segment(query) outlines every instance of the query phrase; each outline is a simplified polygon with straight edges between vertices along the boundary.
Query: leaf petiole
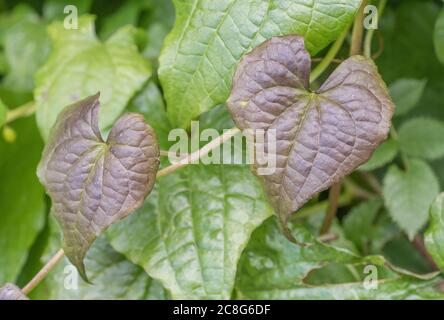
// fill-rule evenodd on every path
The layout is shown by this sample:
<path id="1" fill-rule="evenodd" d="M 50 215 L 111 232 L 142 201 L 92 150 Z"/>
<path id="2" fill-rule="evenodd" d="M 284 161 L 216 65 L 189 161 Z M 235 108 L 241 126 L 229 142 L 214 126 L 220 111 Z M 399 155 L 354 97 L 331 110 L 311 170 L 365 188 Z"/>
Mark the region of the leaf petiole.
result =
<path id="1" fill-rule="evenodd" d="M 29 101 L 31 102 L 26 103 L 23 105 L 14 109 L 8 111 L 6 115 L 6 120 L 5 124 L 7 124 L 17 119 L 22 117 L 26 117 L 32 115 L 36 110 L 36 106 L 34 101 Z"/>
<path id="2" fill-rule="evenodd" d="M 23 294 L 28 295 L 46 276 L 58 263 L 64 256 L 65 254 L 63 249 L 60 249 L 47 263 L 32 279 L 22 290 Z"/>

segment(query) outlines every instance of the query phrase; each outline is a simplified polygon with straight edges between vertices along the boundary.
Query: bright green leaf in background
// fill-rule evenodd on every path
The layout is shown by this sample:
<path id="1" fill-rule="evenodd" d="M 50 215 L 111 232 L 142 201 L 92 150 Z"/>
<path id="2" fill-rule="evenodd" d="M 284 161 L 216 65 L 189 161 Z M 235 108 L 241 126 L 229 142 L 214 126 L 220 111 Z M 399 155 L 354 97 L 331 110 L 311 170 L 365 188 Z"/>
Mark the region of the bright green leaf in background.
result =
<path id="1" fill-rule="evenodd" d="M 427 79 L 427 84 L 421 99 L 415 108 L 411 111 L 411 115 L 425 115 L 444 119 L 444 109 L 442 105 L 444 98 L 444 66 L 440 64 L 436 56 L 433 43 L 433 30 L 440 8 L 436 1 L 410 0 L 398 1 L 397 6 L 389 7 L 384 12 L 380 30 L 384 43 L 384 49 L 380 57 L 375 60 L 383 79 L 388 83 L 393 83 L 400 79 Z"/>
<path id="2" fill-rule="evenodd" d="M 161 281 L 175 299 L 230 299 L 233 288 L 238 260 L 252 233 L 265 219 L 273 214 L 272 210 L 265 200 L 258 181 L 246 166 L 200 165 L 192 165 L 159 180 L 157 187 L 139 210 L 124 221 L 112 227 L 108 233 L 112 246 L 135 263 L 142 266 L 151 277 Z"/>
<path id="3" fill-rule="evenodd" d="M 17 6 L 11 14 L 5 15 L 0 24 L 0 43 L 4 48 L 4 52 L 6 68 L 6 76 L 2 79 L 1 83 L 3 87 L 16 93 L 27 92 L 31 92 L 34 87 L 34 74 L 47 58 L 50 50 L 50 41 L 46 31 L 46 27 L 37 14 L 30 8 L 26 6 Z"/>
<path id="4" fill-rule="evenodd" d="M 100 91 L 101 95 L 100 125 L 101 129 L 108 129 L 119 116 L 132 96 L 142 87 L 151 74 L 151 68 L 138 52 L 135 40 L 136 29 L 130 26 L 120 29 L 104 43 L 100 42 L 96 37 L 94 30 L 94 18 L 90 16 L 79 17 L 79 29 L 64 29 L 62 22 L 56 22 L 51 25 L 48 30 L 53 43 L 53 48 L 48 61 L 38 72 L 36 78 L 35 100 L 37 104 L 37 123 L 45 140 L 59 112 L 66 106 L 77 100 L 81 99 Z"/>
<path id="5" fill-rule="evenodd" d="M 438 58 L 441 62 L 443 65 L 444 63 L 444 8 L 441 10 L 437 20 L 436 21 L 434 33 L 434 41 L 436 53 Z"/>
<path id="6" fill-rule="evenodd" d="M 135 0 L 128 0 L 123 2 L 122 1 L 122 5 L 109 15 L 101 27 L 100 36 L 102 39 L 106 39 L 116 30 L 127 25 L 136 25 L 138 20 L 139 14 L 142 9 L 148 5 L 145 1 Z"/>
<path id="7" fill-rule="evenodd" d="M 408 79 L 399 79 L 391 84 L 389 87 L 390 94 L 396 106 L 395 113 L 396 116 L 403 115 L 409 112 L 413 108 L 417 105 L 423 94 L 427 82 L 426 80 Z"/>
<path id="8" fill-rule="evenodd" d="M 151 0 L 149 13 L 141 17 L 141 27 L 145 29 L 148 37 L 148 41 L 146 46 L 143 51 L 143 55 L 152 60 L 155 60 L 157 65 L 158 56 L 163 45 L 164 39 L 170 30 L 171 30 L 174 23 L 174 7 L 171 0 L 164 0 L 160 1 Z"/>
<path id="9" fill-rule="evenodd" d="M 79 290 L 66 290 L 65 281 L 74 269 L 64 260 L 32 294 L 31 298 L 153 299 L 170 298 L 160 282 L 149 277 L 145 271 L 157 273 L 164 284 L 174 282 L 170 277 L 191 272 L 193 278 L 178 277 L 177 283 L 184 284 L 181 288 L 174 287 L 173 297 L 202 297 L 202 288 L 218 288 L 221 296 L 243 298 L 407 299 L 444 298 L 434 291 L 435 284 L 443 278 L 426 281 L 400 276 L 378 267 L 380 279 L 377 291 L 363 289 L 363 261 L 349 253 L 383 253 L 390 262 L 416 272 L 429 272 L 430 266 L 391 218 L 417 226 L 426 217 L 427 208 L 438 186 L 430 165 L 444 183 L 442 124 L 444 120 L 444 67 L 438 60 L 444 61 L 442 27 L 443 15 L 442 2 L 431 0 L 389 1 L 374 39 L 373 54 L 385 81 L 391 83 L 390 90 L 397 105 L 395 125 L 399 132 L 399 141 L 390 138 L 375 151 L 370 161 L 359 168 L 368 171 L 380 169 L 373 173 L 379 179 L 386 173 L 385 166 L 394 161 L 400 150 L 407 163 L 404 171 L 392 165 L 384 182 L 394 180 L 392 187 L 384 186 L 385 208 L 380 208 L 377 199 L 363 202 L 344 190 L 339 211 L 343 229 L 337 220 L 329 231 L 340 238 L 331 242 L 336 248 L 318 244 L 308 249 L 300 250 L 282 236 L 272 218 L 254 232 L 250 240 L 236 242 L 237 248 L 247 245 L 237 269 L 237 261 L 209 264 L 205 258 L 202 275 L 217 274 L 210 268 L 216 265 L 231 274 L 237 270 L 235 289 L 230 291 L 230 276 L 222 283 L 209 276 L 202 281 L 194 267 L 198 258 L 207 257 L 212 245 L 219 243 L 212 234 L 174 229 L 178 221 L 184 224 L 204 218 L 212 206 L 220 207 L 221 193 L 203 204 L 194 202 L 195 209 L 179 213 L 154 199 L 147 201 L 155 210 L 136 213 L 140 216 L 115 228 L 125 234 L 119 236 L 112 232 L 96 242 L 86 260 L 94 286 L 85 285 L 79 277 Z M 124 109 L 143 113 L 145 120 L 156 130 L 165 151 L 170 144 L 166 138 L 171 126 L 166 113 L 162 93 L 167 93 L 169 115 L 174 125 L 185 123 L 201 114 L 201 127 L 227 128 L 234 126 L 223 103 L 231 86 L 231 72 L 241 55 L 272 34 L 282 34 L 292 30 L 308 31 L 309 41 L 318 38 L 326 44 L 336 37 L 336 25 L 352 20 L 348 8 L 339 21 L 322 15 L 319 10 L 341 7 L 339 3 L 356 3 L 360 1 L 313 0 L 314 11 L 299 0 L 242 1 L 175 0 L 179 19 L 164 52 L 169 64 L 161 91 L 153 80 L 133 83 L 116 76 L 108 66 L 115 55 L 106 56 L 109 44 L 79 38 L 59 51 L 53 63 L 55 94 L 63 87 L 86 90 L 94 83 L 94 94 L 103 83 L 110 93 L 110 104 L 117 115 Z M 0 97 L 8 107 L 18 105 L 32 100 L 31 92 L 17 94 L 14 90 L 33 90 L 35 70 L 45 62 L 48 40 L 38 43 L 46 24 L 54 20 L 63 20 L 66 0 L 45 0 L 33 9 L 18 6 L 0 15 Z M 89 12 L 97 15 L 97 33 L 103 41 L 128 22 L 141 27 L 146 37 L 132 31 L 120 33 L 119 42 L 129 41 L 134 51 L 122 46 L 121 65 L 128 71 L 141 70 L 141 55 L 156 66 L 160 47 L 174 20 L 174 9 L 170 1 L 135 1 L 75 0 L 80 15 Z M 35 248 L 46 245 L 46 232 L 41 232 L 37 241 L 33 242 L 42 225 L 45 212 L 42 197 L 40 216 L 28 206 L 19 208 L 21 229 L 5 228 L 4 207 L 15 209 L 9 201 L 11 196 L 32 198 L 37 188 L 30 182 L 30 189 L 18 186 L 0 186 L 0 244 L 0 280 L 12 280 L 21 287 L 60 247 L 60 236 L 52 222 L 50 244 L 42 258 Z M 425 239 L 428 250 L 443 271 L 441 201 L 438 197 L 430 215 L 430 224 Z M 3 147 L 21 154 L 15 145 L 2 142 L 0 146 L 0 181 L 4 179 L 3 158 L 17 167 L 8 179 L 28 171 L 25 158 L 40 157 L 40 150 L 28 148 L 25 157 L 3 156 Z M 179 270 L 188 263 L 165 251 L 180 237 L 179 232 L 186 234 L 186 240 L 205 238 L 197 251 L 185 250 L 182 259 L 189 259 L 190 269 Z M 172 186 L 173 182 L 193 175 L 196 168 L 179 171 L 162 186 L 162 196 L 156 191 L 156 197 L 171 198 L 186 182 Z M 11 125 L 16 132 L 18 144 L 38 138 L 35 128 L 26 133 L 21 119 Z M 146 227 L 146 217 L 166 228 L 154 231 L 153 241 L 140 247 L 134 239 L 138 233 L 149 239 L 153 226 Z M 303 227 L 310 227 L 310 233 L 317 236 L 319 225 L 312 226 L 299 219 L 294 230 L 308 241 L 314 238 Z M 151 267 L 148 255 L 153 253 L 170 258 L 171 268 Z M 69 99 L 59 105 L 57 97 L 43 104 L 55 114 L 79 95 L 69 95 Z M 209 191 L 205 182 L 194 192 L 179 192 L 184 209 L 188 203 L 183 195 Z M 326 209 L 324 194 L 306 205 Z M 2 28 L 5 24 L 12 30 L 23 30 L 23 42 L 17 38 L 17 31 L 6 34 Z M 116 92 L 130 82 L 133 89 L 123 95 Z M 344 59 L 348 56 L 347 41 L 337 58 Z M 100 59 L 88 47 L 94 42 L 99 47 Z M 15 236 L 27 231 L 27 245 Z M 7 255 L 21 251 L 14 258 L 2 257 L 5 242 Z M 160 233 L 170 246 L 152 248 L 161 242 Z M 126 238 L 119 253 L 115 248 L 119 238 Z M 127 235 L 126 223 L 135 229 L 136 235 Z M 72 54 L 74 63 L 65 63 L 65 54 Z M 221 178 L 208 174 L 209 185 Z M 323 215 L 309 212 L 311 217 L 322 221 Z M 352 176 L 363 188 L 359 173 Z M 173 212 L 177 213 L 174 221 L 167 221 Z M 430 160 L 428 164 L 408 157 Z M 11 62 L 21 62 L 16 68 L 11 68 Z M 238 10 L 251 5 L 251 11 Z M 40 266 L 28 267 L 38 260 Z M 14 236 L 2 231 L 14 230 Z M 230 12 L 222 11 L 228 6 L 232 7 Z M 193 14 L 188 20 L 184 12 Z M 122 103 L 114 104 L 115 96 Z M 11 238 L 20 240 L 12 245 Z M 159 212 L 166 213 L 163 221 Z M 208 14 L 209 5 L 215 9 Z M 324 34 L 332 37 L 321 40 Z M 0 125 L 3 112 L 0 106 Z M 8 56 L 5 45 L 8 38 Z M 12 276 L 3 278 L 5 272 Z"/>
<path id="10" fill-rule="evenodd" d="M 326 245 L 314 240 L 312 235 L 300 224 L 294 225 L 292 229 L 295 236 L 300 241 L 311 243 L 313 245 L 303 248 L 291 243 L 283 236 L 276 223 L 275 218 L 271 218 L 255 231 L 247 247 L 242 255 L 236 281 L 236 293 L 238 298 L 244 299 L 382 299 L 433 298 L 443 298 L 443 295 L 435 290 L 434 285 L 440 280 L 420 280 L 413 277 L 387 272 L 378 268 L 378 288 L 371 290 L 365 288 L 363 279 L 368 274 L 363 272 L 356 275 L 362 277 L 351 283 L 326 284 L 313 286 L 305 283 L 307 276 L 314 270 L 333 263 L 344 264 L 354 267 L 370 265 L 379 266 L 384 265 L 384 260 L 380 257 L 374 256 L 360 259 L 344 249 Z M 388 279 L 379 278 L 385 274 L 389 275 Z"/>
<path id="11" fill-rule="evenodd" d="M 379 168 L 385 165 L 393 160 L 396 156 L 399 150 L 398 144 L 394 139 L 389 138 L 378 147 L 371 156 L 370 160 L 359 167 L 360 170 L 369 171 Z"/>
<path id="12" fill-rule="evenodd" d="M 95 300 L 100 299 L 166 299 L 166 292 L 158 282 L 152 279 L 145 273 L 143 269 L 133 264 L 120 254 L 113 250 L 106 239 L 102 235 L 94 244 L 88 254 L 85 261 L 92 284 L 88 284 L 83 281 L 78 274 L 74 266 L 70 264 L 66 258 L 47 276 L 42 284 L 41 283 L 31 295 L 40 299 L 91 299 Z M 61 243 L 60 239 L 61 235 L 55 220 L 51 219 L 49 244 L 42 257 L 42 263 L 45 263 L 60 249 Z"/>
<path id="13" fill-rule="evenodd" d="M 444 156 L 444 122 L 430 118 L 416 118 L 404 123 L 399 130 L 399 144 L 402 151 L 409 156 L 432 160 L 440 158 Z"/>
<path id="14" fill-rule="evenodd" d="M 16 121 L 10 126 L 17 132 L 17 137 L 14 143 L 7 143 L 0 136 L 0 246 L 0 284 L 7 282 L 15 282 L 17 277 L 27 258 L 29 250 L 43 226 L 45 219 L 45 212 L 44 191 L 38 180 L 35 172 L 43 146 L 33 119 L 29 118 Z"/>
<path id="15" fill-rule="evenodd" d="M 166 150 L 168 149 L 168 134 L 171 129 L 167 116 L 162 95 L 156 84 L 151 79 L 144 87 L 130 102 L 126 111 L 131 112 L 136 112 L 142 114 L 144 117 L 146 122 L 155 130 L 160 148 Z"/>
<path id="16" fill-rule="evenodd" d="M 429 206 L 440 190 L 438 181 L 433 171 L 426 162 L 418 160 L 411 160 L 406 171 L 403 171 L 394 165 L 390 167 L 384 179 L 383 192 L 385 203 L 389 210 L 389 214 L 402 230 L 406 232 L 411 240 L 415 235 L 424 225 L 428 218 L 428 212 Z"/>
<path id="17" fill-rule="evenodd" d="M 440 4 L 435 1 L 411 0 L 407 1 L 399 1 L 396 6 L 389 6 L 382 16 L 380 32 L 384 40 L 384 49 L 381 56 L 377 58 L 376 62 L 383 77 L 389 84 L 401 78 L 420 79 L 427 79 L 427 84 L 421 99 L 415 108 L 411 111 L 410 115 L 432 117 L 440 121 L 444 121 L 444 110 L 443 106 L 444 96 L 444 65 L 440 63 L 436 55 L 433 37 L 436 22 L 441 9 Z M 443 185 L 444 182 L 444 162 L 440 160 L 431 164 Z"/>
<path id="18" fill-rule="evenodd" d="M 425 244 L 429 253 L 430 253 L 434 260 L 437 265 L 438 265 L 442 272 L 444 272 L 444 206 L 444 193 L 441 193 L 435 200 L 432 204 L 430 210 L 430 223 L 428 228 L 425 234 Z"/>
<path id="19" fill-rule="evenodd" d="M 214 1 L 210 0 L 189 0 L 181 1 L 175 0 L 176 22 L 172 31 L 167 37 L 160 59 L 159 75 L 164 90 L 168 108 L 168 114 L 173 126 L 188 127 L 191 120 L 200 114 L 226 101 L 231 89 L 231 79 L 235 68 L 242 55 L 272 36 L 295 34 L 304 36 L 306 47 L 311 54 L 316 53 L 338 37 L 351 22 L 361 0 L 321 0 L 309 2 L 301 0 L 272 0 L 268 1 L 258 0 L 249 1 L 229 0 Z"/>

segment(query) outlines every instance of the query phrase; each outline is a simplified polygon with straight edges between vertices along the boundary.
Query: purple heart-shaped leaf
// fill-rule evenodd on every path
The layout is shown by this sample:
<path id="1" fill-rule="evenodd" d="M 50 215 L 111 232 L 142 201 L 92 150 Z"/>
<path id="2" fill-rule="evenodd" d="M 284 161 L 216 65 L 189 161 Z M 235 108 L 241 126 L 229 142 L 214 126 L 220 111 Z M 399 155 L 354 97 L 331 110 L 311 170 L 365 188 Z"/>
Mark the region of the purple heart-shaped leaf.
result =
<path id="1" fill-rule="evenodd" d="M 309 78 L 311 66 L 310 57 L 304 46 L 303 38 L 299 36 L 286 36 L 272 38 L 253 50 L 242 59 L 238 66 L 234 77 L 232 90 L 228 103 L 229 110 L 237 126 L 241 129 L 264 130 L 268 132 L 275 129 L 276 141 L 275 151 L 276 163 L 274 173 L 262 176 L 267 194 L 282 223 L 286 224 L 289 217 L 317 193 L 326 189 L 369 159 L 374 150 L 387 136 L 390 129 L 394 107 L 385 84 L 381 78 L 372 60 L 359 56 L 354 56 L 341 63 L 320 88 L 314 91 L 309 90 Z M 253 169 L 255 173 L 266 165 L 254 163 Z M 265 159 L 269 156 L 268 146 L 265 142 Z"/>
<path id="2" fill-rule="evenodd" d="M 38 168 L 38 176 L 52 200 L 52 211 L 59 223 L 63 233 L 63 248 L 70 261 L 76 266 L 83 278 L 87 280 L 83 261 L 87 251 L 96 237 L 102 233 L 113 223 L 124 218 L 140 206 L 154 185 L 159 164 L 159 148 L 154 130 L 144 122 L 143 116 L 132 112 L 124 115 L 113 125 L 106 143 L 102 138 L 98 125 L 99 105 L 99 93 L 65 108 L 59 115 L 51 133 Z"/>

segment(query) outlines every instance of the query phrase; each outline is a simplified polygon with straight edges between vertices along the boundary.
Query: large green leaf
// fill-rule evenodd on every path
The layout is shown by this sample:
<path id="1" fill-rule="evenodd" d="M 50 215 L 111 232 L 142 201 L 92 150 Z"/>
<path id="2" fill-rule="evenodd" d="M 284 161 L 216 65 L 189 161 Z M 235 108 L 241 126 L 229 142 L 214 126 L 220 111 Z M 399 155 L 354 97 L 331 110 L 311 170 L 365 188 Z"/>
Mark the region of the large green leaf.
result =
<path id="1" fill-rule="evenodd" d="M 306 284 L 304 281 L 310 272 L 321 267 L 332 263 L 373 265 L 380 266 L 385 263 L 383 258 L 375 256 L 364 258 L 353 256 L 344 249 L 328 246 L 314 240 L 310 233 L 301 224 L 292 228 L 295 237 L 306 242 L 312 242 L 311 246 L 302 248 L 288 241 L 281 233 L 274 218 L 269 220 L 254 232 L 250 241 L 242 256 L 239 266 L 236 283 L 237 298 L 248 299 L 384 299 L 427 298 L 442 298 L 443 295 L 434 290 L 433 286 L 439 280 L 422 280 L 400 274 L 393 274 L 387 279 L 378 279 L 378 288 L 369 290 L 365 288 L 363 281 L 339 284 L 319 284 L 315 286 Z M 368 274 L 363 273 L 359 275 L 364 278 Z"/>
<path id="2" fill-rule="evenodd" d="M 429 253 L 430 253 L 436 263 L 440 268 L 443 273 L 444 271 L 444 193 L 441 193 L 435 200 L 431 206 L 430 211 L 430 223 L 426 231 L 425 236 L 425 244 Z"/>
<path id="3" fill-rule="evenodd" d="M 36 80 L 35 100 L 37 104 L 37 121 L 42 135 L 46 139 L 53 124 L 59 112 L 66 106 L 77 100 L 81 99 L 100 91 L 102 104 L 100 120 L 100 129 L 107 129 L 117 118 L 124 109 L 130 99 L 142 86 L 151 74 L 151 68 L 138 52 L 135 40 L 135 28 L 128 26 L 119 30 L 104 43 L 100 42 L 96 37 L 94 30 L 94 18 L 90 16 L 83 16 L 79 18 L 79 29 L 64 29 L 62 22 L 56 22 L 49 26 L 48 30 L 53 43 L 53 49 L 47 63 L 37 72 Z"/>
<path id="4" fill-rule="evenodd" d="M 166 292 L 160 283 L 152 279 L 145 273 L 143 269 L 135 265 L 129 261 L 122 255 L 116 252 L 109 244 L 105 237 L 100 237 L 92 247 L 86 258 L 86 265 L 89 271 L 90 277 L 92 284 L 88 284 L 82 281 L 74 267 L 69 262 L 65 257 L 59 265 L 58 265 L 32 293 L 31 298 L 38 299 L 166 299 Z M 42 257 L 42 262 L 47 262 L 61 247 L 60 233 L 54 219 L 50 219 L 50 237 L 49 244 Z"/>
<path id="5" fill-rule="evenodd" d="M 388 207 L 390 215 L 397 224 L 406 232 L 411 240 L 415 235 L 427 221 L 429 205 L 439 192 L 439 184 L 432 169 L 425 162 L 418 160 L 413 160 L 409 162 L 408 170 L 403 171 L 394 165 L 390 167 L 384 179 L 383 193 L 386 205 Z"/>
<path id="6" fill-rule="evenodd" d="M 174 4 L 176 9 L 176 20 L 174 28 L 167 38 L 160 59 L 159 73 L 168 106 L 168 113 L 173 125 L 187 127 L 191 119 L 219 104 L 224 103 L 228 96 L 231 88 L 231 80 L 235 67 L 243 54 L 273 36 L 295 34 L 304 36 L 307 48 L 311 54 L 315 54 L 339 36 L 349 25 L 361 1 L 357 0 L 317 0 L 308 2 L 304 0 L 255 0 L 251 1 L 235 0 L 214 1 L 210 0 L 176 0 Z"/>
<path id="7" fill-rule="evenodd" d="M 402 151 L 409 156 L 433 160 L 444 156 L 444 145 L 443 141 L 444 133 L 444 122 L 431 118 L 415 118 L 403 124 L 399 131 L 399 144 Z"/>
<path id="8" fill-rule="evenodd" d="M 441 63 L 444 64 L 444 8 L 441 10 L 435 25 L 434 36 L 434 40 L 436 53 Z"/>
<path id="9" fill-rule="evenodd" d="M 111 228 L 107 234 L 114 248 L 145 269 L 150 276 L 161 281 L 165 288 L 169 289 L 173 298 L 194 299 L 227 299 L 231 297 L 238 260 L 253 231 L 263 220 L 272 215 L 272 211 L 264 199 L 259 183 L 246 166 L 192 165 L 159 180 L 157 187 L 139 210 L 132 216 Z"/>
<path id="10" fill-rule="evenodd" d="M 44 191 L 37 178 L 35 173 L 42 149 L 42 143 L 33 119 L 28 118 L 16 121 L 11 125 L 17 134 L 16 142 L 9 144 L 0 137 L 0 247 L 0 284 L 9 281 L 15 281 L 28 256 L 28 252 L 38 233 L 43 227 L 45 214 Z"/>

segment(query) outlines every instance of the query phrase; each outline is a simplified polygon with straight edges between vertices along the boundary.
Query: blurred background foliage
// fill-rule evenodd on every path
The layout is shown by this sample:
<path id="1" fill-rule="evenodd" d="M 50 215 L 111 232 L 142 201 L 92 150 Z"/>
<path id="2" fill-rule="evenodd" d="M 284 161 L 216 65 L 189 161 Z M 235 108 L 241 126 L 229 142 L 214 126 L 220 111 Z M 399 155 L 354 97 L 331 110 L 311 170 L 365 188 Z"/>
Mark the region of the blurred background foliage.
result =
<path id="1" fill-rule="evenodd" d="M 429 206 L 444 186 L 444 12 L 442 1 L 426 0 L 389 0 L 372 43 L 374 58 L 397 106 L 393 134 L 375 153 L 371 160 L 345 180 L 338 216 L 331 231 L 339 236 L 331 243 L 359 255 L 383 255 L 392 263 L 413 272 L 427 273 L 444 267 L 444 260 L 432 261 L 425 248 L 422 235 L 429 222 Z M 0 125 L 2 133 L 0 140 L 0 284 L 11 281 L 23 286 L 37 272 L 58 246 L 59 234 L 49 214 L 50 202 L 34 174 L 44 143 L 29 105 L 34 99 L 37 71 L 46 63 L 54 47 L 47 30 L 49 25 L 64 18 L 65 0 L 38 0 L 22 1 L 0 0 Z M 323 256 L 330 264 L 308 259 L 311 253 L 287 252 L 289 246 L 278 232 L 271 217 L 253 235 L 240 262 L 233 297 L 262 298 L 355 298 L 346 295 L 347 284 L 363 280 L 362 263 L 345 263 L 332 252 L 323 252 Z M 74 0 L 80 15 L 88 13 L 96 16 L 95 27 L 98 40 L 105 42 L 122 27 L 130 25 L 138 28 L 133 40 L 143 58 L 151 65 L 153 74 L 148 83 L 130 94 L 126 110 L 142 112 L 158 133 L 162 148 L 168 148 L 166 134 L 170 128 L 160 85 L 157 77 L 158 59 L 164 39 L 173 26 L 175 15 L 173 3 L 169 0 L 96 0 Z M 31 295 L 35 298 L 105 298 L 156 299 L 170 297 L 161 283 L 149 277 L 142 268 L 114 249 L 108 242 L 116 239 L 101 237 L 89 254 L 91 277 L 96 286 L 81 285 L 80 290 L 72 294 L 63 289 L 63 264 Z M 294 262 L 302 258 L 310 267 L 306 282 L 312 285 L 341 284 L 338 288 L 315 291 L 293 290 L 283 294 L 258 295 L 253 282 L 258 279 L 258 287 L 267 280 L 260 277 L 260 264 L 267 265 L 266 255 L 274 256 L 273 284 L 278 287 L 298 278 L 307 266 L 295 266 Z M 327 193 L 322 193 L 297 213 L 294 222 L 303 225 L 315 235 L 326 208 Z M 408 280 L 383 287 L 381 292 L 386 298 L 436 297 L 431 293 L 417 288 L 436 286 Z M 233 125 L 223 104 L 201 116 L 203 126 L 214 126 L 221 130 Z M 30 116 L 15 119 L 14 110 L 29 110 Z M 348 42 L 336 57 L 342 61 L 348 54 Z M 382 275 L 393 277 L 392 271 L 380 267 Z M 369 296 L 356 289 L 357 297 L 370 298 L 378 296 Z M 317 82 L 322 82 L 330 72 L 326 72 Z M 324 57 L 327 48 L 315 56 Z M 289 255 L 295 260 L 286 260 Z"/>

